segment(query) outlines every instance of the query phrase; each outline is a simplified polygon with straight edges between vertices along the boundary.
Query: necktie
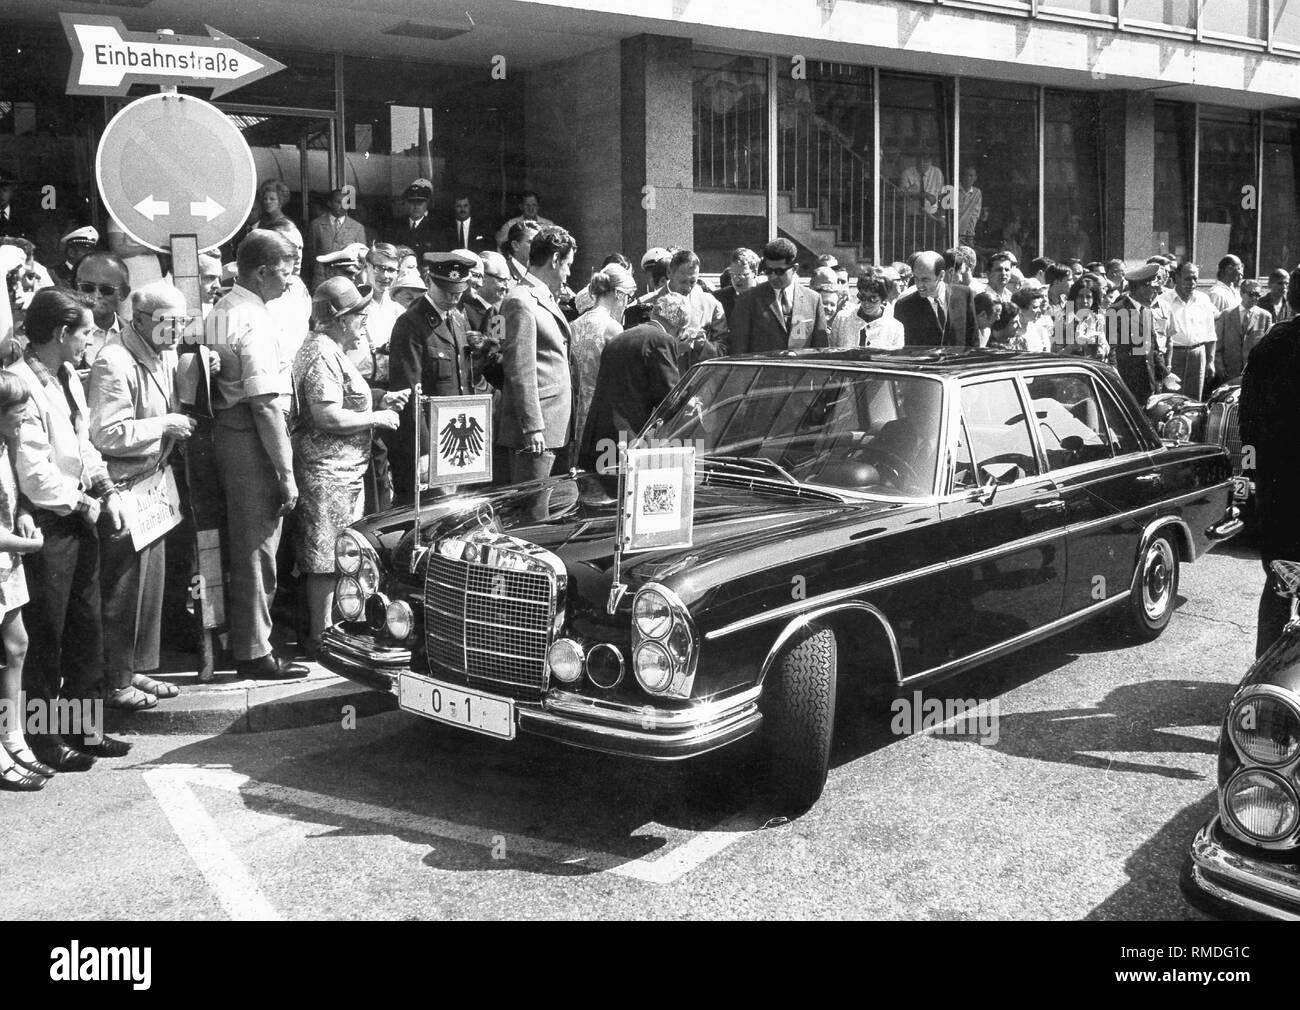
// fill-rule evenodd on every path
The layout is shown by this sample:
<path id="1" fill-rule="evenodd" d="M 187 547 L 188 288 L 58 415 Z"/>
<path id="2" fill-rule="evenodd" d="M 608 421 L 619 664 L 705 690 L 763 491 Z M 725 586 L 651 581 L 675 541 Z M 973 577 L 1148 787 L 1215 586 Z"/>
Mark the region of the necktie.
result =
<path id="1" fill-rule="evenodd" d="M 458 224 L 458 239 L 457 248 L 468 248 L 467 231 L 467 222 L 462 222 Z"/>
<path id="2" fill-rule="evenodd" d="M 791 322 L 791 311 L 787 291 L 783 289 L 779 293 L 779 301 L 781 314 L 787 329 L 789 329 Z"/>
<path id="3" fill-rule="evenodd" d="M 70 386 L 70 381 L 80 381 L 70 365 L 65 364 L 58 369 L 58 375 L 68 406 L 70 415 L 74 429 L 77 425 L 79 417 L 78 405 Z"/>
<path id="4" fill-rule="evenodd" d="M 940 301 L 936 298 L 933 303 L 940 332 L 942 337 L 946 327 L 946 315 L 943 307 Z"/>

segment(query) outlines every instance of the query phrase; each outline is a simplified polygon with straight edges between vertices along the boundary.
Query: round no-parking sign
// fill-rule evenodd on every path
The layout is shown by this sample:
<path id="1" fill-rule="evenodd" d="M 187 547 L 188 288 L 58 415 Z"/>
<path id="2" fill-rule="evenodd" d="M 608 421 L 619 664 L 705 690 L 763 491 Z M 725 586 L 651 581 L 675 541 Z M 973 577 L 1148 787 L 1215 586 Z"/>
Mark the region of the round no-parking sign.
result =
<path id="1" fill-rule="evenodd" d="M 256 193 L 256 173 L 252 152 L 236 125 L 211 103 L 185 95 L 167 93 L 147 96 L 128 104 L 106 125 L 96 156 L 96 176 L 102 198 L 110 214 L 133 240 L 158 251 L 169 252 L 171 234 L 196 234 L 200 250 L 218 246 L 234 235 L 248 218 Z"/>

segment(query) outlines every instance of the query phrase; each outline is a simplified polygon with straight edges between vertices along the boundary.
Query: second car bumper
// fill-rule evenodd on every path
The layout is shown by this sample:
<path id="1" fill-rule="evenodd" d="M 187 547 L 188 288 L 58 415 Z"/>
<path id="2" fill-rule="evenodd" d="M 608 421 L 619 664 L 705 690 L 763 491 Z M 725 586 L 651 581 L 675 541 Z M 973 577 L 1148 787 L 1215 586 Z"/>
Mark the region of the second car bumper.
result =
<path id="1" fill-rule="evenodd" d="M 1281 862 L 1245 853 L 1225 837 L 1217 815 L 1198 830 L 1183 869 L 1180 884 L 1188 900 L 1204 911 L 1222 918 L 1300 921 L 1300 862 Z"/>

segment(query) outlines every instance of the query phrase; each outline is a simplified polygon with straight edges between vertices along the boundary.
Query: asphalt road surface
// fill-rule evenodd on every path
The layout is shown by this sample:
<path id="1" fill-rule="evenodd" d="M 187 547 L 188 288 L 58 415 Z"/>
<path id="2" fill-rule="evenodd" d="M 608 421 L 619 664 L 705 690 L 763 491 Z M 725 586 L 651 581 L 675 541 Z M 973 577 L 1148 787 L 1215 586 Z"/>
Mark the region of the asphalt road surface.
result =
<path id="1" fill-rule="evenodd" d="M 39 795 L 0 794 L 0 813 L 10 845 L 0 916 L 51 919 L 255 919 L 662 918 L 1184 919 L 1200 917 L 1181 897 L 1176 880 L 1187 842 L 1214 807 L 1215 740 L 1227 700 L 1252 658 L 1256 602 L 1263 573 L 1247 545 L 1232 545 L 1182 569 L 1180 608 L 1162 638 L 1144 646 L 1125 646 L 1105 623 L 1090 624 L 936 687 L 925 698 L 981 701 L 980 719 L 899 735 L 888 711 L 860 714 L 841 732 L 826 792 L 818 805 L 797 820 L 778 818 L 761 790 L 752 752 L 723 753 L 698 765 L 654 765 L 591 754 L 528 738 L 506 743 L 440 727 L 400 712 L 292 731 L 206 737 L 138 736 L 131 756 L 57 778 Z"/>

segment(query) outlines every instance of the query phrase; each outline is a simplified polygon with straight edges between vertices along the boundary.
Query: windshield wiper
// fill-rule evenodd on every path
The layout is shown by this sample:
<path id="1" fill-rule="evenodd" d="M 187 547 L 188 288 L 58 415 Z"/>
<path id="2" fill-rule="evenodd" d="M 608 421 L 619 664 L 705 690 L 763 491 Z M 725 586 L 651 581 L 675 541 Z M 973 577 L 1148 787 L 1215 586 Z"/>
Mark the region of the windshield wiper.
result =
<path id="1" fill-rule="evenodd" d="M 781 466 L 773 461 L 763 457 L 746 457 L 708 454 L 701 459 L 704 463 L 715 462 L 768 475 L 774 475 L 786 482 L 792 484 L 801 483 Z"/>

